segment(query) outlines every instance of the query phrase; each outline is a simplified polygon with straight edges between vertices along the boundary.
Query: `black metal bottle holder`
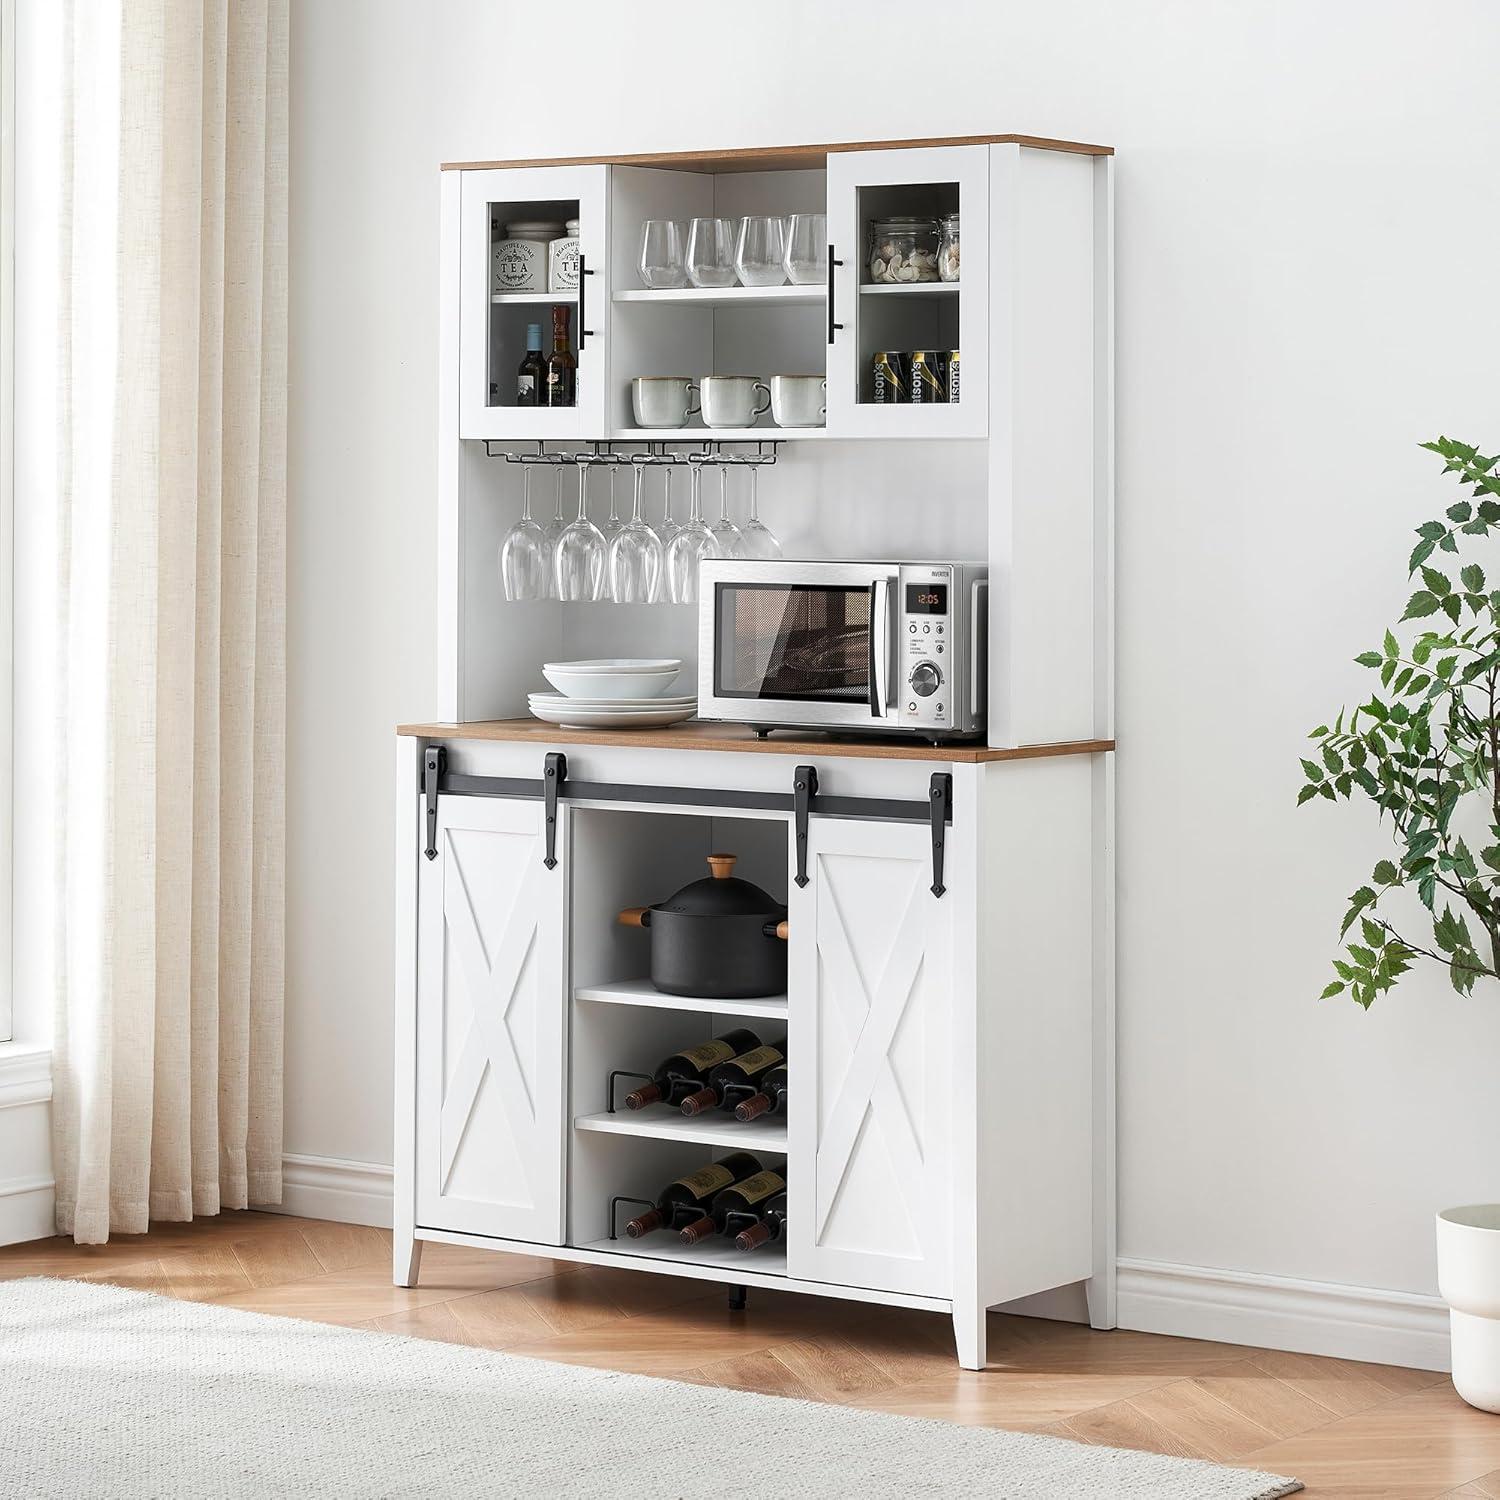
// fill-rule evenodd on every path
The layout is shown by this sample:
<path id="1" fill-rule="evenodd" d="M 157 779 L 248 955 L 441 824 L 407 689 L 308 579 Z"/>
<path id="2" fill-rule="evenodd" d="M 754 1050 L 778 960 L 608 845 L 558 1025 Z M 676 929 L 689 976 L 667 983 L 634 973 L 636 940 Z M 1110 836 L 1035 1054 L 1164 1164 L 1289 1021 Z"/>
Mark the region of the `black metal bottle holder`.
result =
<path id="1" fill-rule="evenodd" d="M 437 859 L 438 798 L 443 794 L 543 800 L 545 816 L 544 867 L 555 870 L 558 801 L 633 803 L 680 807 L 739 808 L 792 813 L 796 862 L 795 882 L 800 889 L 808 885 L 808 833 L 811 816 L 928 823 L 931 831 L 933 880 L 929 889 L 939 900 L 947 890 L 944 881 L 945 832 L 952 820 L 952 773 L 935 772 L 930 776 L 928 798 L 924 801 L 827 795 L 820 791 L 817 767 L 803 764 L 794 769 L 790 793 L 578 781 L 568 779 L 566 754 L 552 751 L 544 756 L 542 779 L 481 776 L 448 772 L 445 746 L 429 743 L 424 753 L 421 788 L 425 800 L 426 858 Z"/>

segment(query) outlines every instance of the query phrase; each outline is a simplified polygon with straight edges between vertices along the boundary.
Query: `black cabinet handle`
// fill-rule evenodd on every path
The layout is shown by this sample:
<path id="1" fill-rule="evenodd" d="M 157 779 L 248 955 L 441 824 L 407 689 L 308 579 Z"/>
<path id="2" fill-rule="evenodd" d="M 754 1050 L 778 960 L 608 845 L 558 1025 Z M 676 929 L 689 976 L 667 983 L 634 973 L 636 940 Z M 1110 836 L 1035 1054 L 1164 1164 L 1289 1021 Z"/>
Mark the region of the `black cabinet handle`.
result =
<path id="1" fill-rule="evenodd" d="M 586 314 L 586 293 L 587 277 L 595 273 L 586 266 L 585 256 L 580 252 L 579 259 L 578 315 L 578 347 L 580 354 L 584 347 L 586 338 L 593 335 L 593 331 L 587 327 Z"/>
<path id="2" fill-rule="evenodd" d="M 835 341 L 836 331 L 842 329 L 844 325 L 835 320 L 835 269 L 844 263 L 834 257 L 834 246 L 830 243 L 828 250 L 827 293 L 826 295 L 828 323 L 827 343 L 831 346 Z"/>

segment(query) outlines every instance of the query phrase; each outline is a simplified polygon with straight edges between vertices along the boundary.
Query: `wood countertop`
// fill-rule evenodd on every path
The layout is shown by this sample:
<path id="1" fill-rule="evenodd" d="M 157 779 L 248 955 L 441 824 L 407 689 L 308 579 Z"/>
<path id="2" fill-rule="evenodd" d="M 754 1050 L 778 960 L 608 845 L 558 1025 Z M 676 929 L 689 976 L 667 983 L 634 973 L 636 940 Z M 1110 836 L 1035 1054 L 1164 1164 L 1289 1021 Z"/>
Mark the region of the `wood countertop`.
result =
<path id="1" fill-rule="evenodd" d="M 856 757 L 970 764 L 1114 751 L 1114 740 L 1093 740 L 1004 748 L 962 743 L 936 746 L 899 736 L 860 739 L 804 732 L 777 731 L 764 740 L 744 725 L 690 722 L 658 729 L 567 729 L 529 718 L 461 723 L 424 723 L 399 725 L 397 735 L 446 740 L 459 739 L 529 743 L 540 745 L 578 744 L 638 748 L 774 754 L 790 756 Z"/>

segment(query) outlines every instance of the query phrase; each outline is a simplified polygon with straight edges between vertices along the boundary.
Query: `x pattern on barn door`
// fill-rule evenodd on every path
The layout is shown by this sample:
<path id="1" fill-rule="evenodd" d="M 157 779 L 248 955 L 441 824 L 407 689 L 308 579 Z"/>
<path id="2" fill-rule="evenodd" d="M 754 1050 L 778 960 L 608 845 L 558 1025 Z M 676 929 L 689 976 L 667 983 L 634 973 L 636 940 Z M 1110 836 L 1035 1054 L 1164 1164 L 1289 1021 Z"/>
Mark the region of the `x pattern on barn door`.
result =
<path id="1" fill-rule="evenodd" d="M 793 1055 L 814 1085 L 794 1107 L 792 1148 L 813 1170 L 801 1186 L 794 1166 L 791 1186 L 799 1211 L 791 1252 L 793 1274 L 934 1295 L 945 1295 L 948 1187 L 946 1070 L 949 1041 L 945 925 L 949 909 L 931 895 L 927 834 L 920 828 L 829 820 L 811 835 L 815 878 L 792 906 L 793 961 L 800 993 L 816 996 L 811 1013 L 793 1014 Z"/>
<path id="2" fill-rule="evenodd" d="M 541 861 L 541 809 L 536 804 L 450 797 L 440 806 L 438 858 L 422 871 L 419 965 L 423 998 L 418 1071 L 435 1107 L 421 1117 L 436 1122 L 435 1137 L 421 1145 L 419 1215 L 434 1226 L 547 1242 L 560 1240 L 562 1108 L 560 1074 L 563 1012 L 561 938 L 563 871 L 544 871 Z"/>

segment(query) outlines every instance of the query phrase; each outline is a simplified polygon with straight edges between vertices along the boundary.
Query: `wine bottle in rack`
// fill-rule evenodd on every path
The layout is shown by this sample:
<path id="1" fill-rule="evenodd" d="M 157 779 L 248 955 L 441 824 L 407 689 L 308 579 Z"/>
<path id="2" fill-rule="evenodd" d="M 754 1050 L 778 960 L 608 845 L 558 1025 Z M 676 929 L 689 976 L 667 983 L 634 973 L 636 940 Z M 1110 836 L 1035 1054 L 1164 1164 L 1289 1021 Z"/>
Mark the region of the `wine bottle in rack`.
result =
<path id="1" fill-rule="evenodd" d="M 735 1105 L 734 1114 L 736 1119 L 743 1122 L 752 1120 L 768 1113 L 780 1113 L 786 1108 L 787 1071 L 785 1063 L 781 1063 L 767 1071 L 761 1078 L 758 1091 L 747 1098 L 743 1098 Z"/>
<path id="2" fill-rule="evenodd" d="M 686 1048 L 662 1060 L 655 1071 L 653 1081 L 635 1090 L 624 1098 L 627 1108 L 637 1110 L 660 1101 L 674 1106 L 705 1085 L 709 1072 L 716 1066 L 760 1045 L 758 1037 L 748 1029 L 736 1028 L 715 1039 Z"/>
<path id="3" fill-rule="evenodd" d="M 747 1152 L 732 1152 L 720 1161 L 687 1174 L 666 1185 L 659 1194 L 656 1206 L 643 1212 L 624 1226 L 627 1237 L 638 1238 L 660 1228 L 672 1228 L 678 1219 L 695 1217 L 691 1211 L 705 1209 L 718 1192 L 738 1181 L 762 1172 L 762 1165 L 756 1157 Z"/>
<path id="4" fill-rule="evenodd" d="M 776 1171 L 762 1171 L 716 1193 L 704 1215 L 682 1227 L 680 1237 L 684 1244 L 693 1245 L 714 1234 L 723 1234 L 730 1214 L 759 1214 L 758 1205 L 786 1189 L 785 1179 Z"/>
<path id="5" fill-rule="evenodd" d="M 733 1242 L 737 1250 L 749 1251 L 783 1237 L 785 1231 L 786 1211 L 786 1192 L 782 1191 L 765 1200 L 755 1223 L 744 1226 L 735 1233 Z"/>
<path id="6" fill-rule="evenodd" d="M 703 1087 L 689 1094 L 680 1101 L 683 1115 L 693 1116 L 726 1103 L 726 1093 L 733 1090 L 732 1096 L 727 1102 L 732 1103 L 734 1098 L 742 1097 L 747 1089 L 753 1092 L 764 1074 L 784 1061 L 784 1053 L 776 1047 L 758 1045 L 713 1067 L 707 1076 Z"/>

